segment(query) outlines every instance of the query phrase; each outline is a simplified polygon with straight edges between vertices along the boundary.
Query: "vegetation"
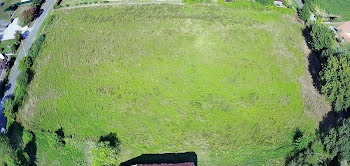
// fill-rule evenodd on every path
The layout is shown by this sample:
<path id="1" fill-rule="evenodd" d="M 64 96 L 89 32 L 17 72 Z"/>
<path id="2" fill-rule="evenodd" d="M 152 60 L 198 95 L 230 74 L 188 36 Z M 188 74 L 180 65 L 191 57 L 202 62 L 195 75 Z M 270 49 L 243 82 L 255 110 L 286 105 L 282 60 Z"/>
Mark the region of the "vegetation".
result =
<path id="1" fill-rule="evenodd" d="M 331 15 L 340 16 L 340 18 L 335 21 L 349 21 L 350 19 L 350 15 L 349 8 L 350 0 L 312 0 L 313 4 L 316 6 L 317 6 Z"/>
<path id="2" fill-rule="evenodd" d="M 0 42 L 0 45 L 1 53 L 5 53 L 5 54 L 9 53 L 13 53 L 14 51 L 12 47 L 15 47 L 16 50 L 16 47 L 17 49 L 16 44 L 19 42 L 15 40 L 17 39 L 13 39 L 11 40 L 5 40 Z"/>
<path id="3" fill-rule="evenodd" d="M 297 127 L 312 137 L 316 122 L 311 118 L 304 115 L 300 87 L 298 79 L 304 72 L 305 60 L 299 43 L 303 40 L 299 24 L 293 20 L 293 11 L 286 9 L 268 8 L 253 2 L 240 1 L 221 5 L 187 5 L 183 6 L 161 5 L 124 6 L 56 11 L 53 21 L 48 29 L 45 41 L 33 66 L 36 74 L 29 88 L 28 102 L 20 111 L 16 118 L 35 133 L 38 152 L 38 164 L 80 165 L 89 165 L 89 154 L 95 153 L 93 162 L 105 157 L 110 157 L 111 148 L 94 146 L 98 139 L 95 135 L 103 135 L 112 131 L 120 137 L 121 149 L 116 158 L 118 164 L 144 153 L 155 153 L 189 151 L 198 152 L 199 164 L 220 165 L 236 164 L 241 165 L 253 164 L 280 165 L 284 160 L 284 156 L 293 149 L 293 133 Z M 56 134 L 47 131 L 55 131 L 60 127 L 64 128 L 65 143 L 57 147 Z"/>
<path id="4" fill-rule="evenodd" d="M 10 12 L 9 7 L 19 1 L 17 0 L 1 0 L 2 3 L 4 3 L 3 6 L 0 7 L 0 20 L 4 20 L 5 21 L 10 22 L 10 18 L 13 11 L 11 11 Z"/>
<path id="5" fill-rule="evenodd" d="M 317 23 L 312 26 L 312 31 L 311 29 L 310 35 L 312 39 L 312 46 L 315 51 L 321 51 L 332 47 L 335 42 L 335 36 L 333 31 L 325 25 L 320 23 Z"/>
<path id="6" fill-rule="evenodd" d="M 10 147 L 8 139 L 4 135 L 0 135 L 0 163 L 1 165 L 16 166 L 17 164 L 17 158 L 16 158 L 14 150 Z"/>
<path id="7" fill-rule="evenodd" d="M 308 22 L 310 20 L 311 12 L 309 3 L 306 3 L 303 7 L 299 12 L 299 16 L 304 22 Z"/>
<path id="8" fill-rule="evenodd" d="M 328 60 L 321 73 L 322 87 L 322 93 L 326 94 L 329 99 L 333 104 L 335 111 L 341 111 L 345 110 L 350 107 L 350 71 L 350 66 L 349 55 L 344 54 L 340 54 L 336 56 L 332 56 L 328 58 Z"/>
<path id="9" fill-rule="evenodd" d="M 28 8 L 23 11 L 21 16 L 20 19 L 20 23 L 18 23 L 22 26 L 25 26 L 26 25 L 35 19 L 35 16 L 37 12 L 37 8 L 35 7 L 30 7 L 32 8 Z"/>

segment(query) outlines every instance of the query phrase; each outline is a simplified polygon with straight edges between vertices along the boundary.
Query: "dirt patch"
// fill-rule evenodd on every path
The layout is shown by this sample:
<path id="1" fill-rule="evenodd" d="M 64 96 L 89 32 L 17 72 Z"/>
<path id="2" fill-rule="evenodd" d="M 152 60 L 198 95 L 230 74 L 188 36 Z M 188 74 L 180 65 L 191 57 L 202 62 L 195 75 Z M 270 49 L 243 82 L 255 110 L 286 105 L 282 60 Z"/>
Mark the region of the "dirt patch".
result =
<path id="1" fill-rule="evenodd" d="M 22 109 L 21 109 L 19 114 L 17 116 L 17 121 L 18 121 L 24 126 L 29 129 L 33 130 L 34 128 L 32 124 L 33 124 L 33 120 L 35 112 L 35 100 L 31 97 L 29 97 L 26 103 Z"/>
<path id="2" fill-rule="evenodd" d="M 307 62 L 306 65 L 305 70 L 306 68 L 305 73 L 300 79 L 303 101 L 304 109 L 304 113 L 310 116 L 315 118 L 318 122 L 322 121 L 324 116 L 329 112 L 333 109 L 332 108 L 331 105 L 327 102 L 325 96 L 321 95 L 317 88 L 318 88 L 319 84 L 314 82 L 315 78 L 312 77 L 315 77 L 313 73 L 309 73 L 313 71 L 314 70 L 310 70 L 310 67 L 312 67 L 310 60 L 311 59 L 310 56 L 313 56 L 311 51 L 308 47 L 305 41 L 304 40 L 302 44 L 304 54 L 306 57 Z"/>

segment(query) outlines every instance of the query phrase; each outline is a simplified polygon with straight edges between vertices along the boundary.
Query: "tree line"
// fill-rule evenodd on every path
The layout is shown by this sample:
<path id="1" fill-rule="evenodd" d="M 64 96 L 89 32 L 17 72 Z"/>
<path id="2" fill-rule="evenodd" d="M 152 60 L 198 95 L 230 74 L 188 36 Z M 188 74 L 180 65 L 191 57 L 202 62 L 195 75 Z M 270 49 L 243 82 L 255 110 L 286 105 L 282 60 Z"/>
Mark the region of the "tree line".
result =
<path id="1" fill-rule="evenodd" d="M 311 20 L 311 15 L 313 11 L 313 1 L 311 0 L 306 2 L 303 8 L 298 11 L 299 16 L 305 23 L 306 38 L 308 38 L 308 42 L 311 49 L 318 57 L 321 67 L 318 80 L 320 83 L 320 92 L 325 95 L 332 106 L 332 111 L 328 115 L 332 115 L 333 119 L 322 124 L 330 127 L 320 127 L 316 132 L 316 138 L 311 138 L 301 133 L 297 134 L 294 139 L 294 151 L 287 157 L 286 164 L 289 165 L 339 165 L 350 160 L 350 120 L 348 114 L 348 110 L 350 106 L 350 52 L 341 46 L 340 40 L 337 40 L 335 32 L 327 26 L 323 24 L 322 17 L 316 16 L 316 21 Z"/>

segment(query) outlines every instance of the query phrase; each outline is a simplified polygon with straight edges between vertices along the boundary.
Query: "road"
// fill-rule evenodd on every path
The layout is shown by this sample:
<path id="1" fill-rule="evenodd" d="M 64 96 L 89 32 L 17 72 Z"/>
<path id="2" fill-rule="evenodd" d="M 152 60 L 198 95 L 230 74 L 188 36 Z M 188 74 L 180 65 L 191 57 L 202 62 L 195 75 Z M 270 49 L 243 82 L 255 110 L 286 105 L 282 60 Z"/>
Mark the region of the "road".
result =
<path id="1" fill-rule="evenodd" d="M 300 8 L 302 8 L 304 5 L 301 0 L 295 0 L 296 4 L 297 3 Z"/>
<path id="2" fill-rule="evenodd" d="M 23 41 L 21 50 L 20 50 L 16 60 L 15 61 L 13 66 L 12 67 L 8 80 L 9 81 L 4 96 L 1 100 L 0 107 L 0 129 L 6 127 L 6 118 L 3 113 L 4 108 L 3 107 L 3 106 L 5 99 L 10 98 L 14 95 L 13 94 L 15 87 L 16 83 L 16 79 L 19 73 L 18 66 L 19 62 L 22 58 L 26 56 L 26 54 L 34 41 L 44 20 L 47 16 L 49 12 L 53 9 L 55 2 L 55 0 L 46 0 L 45 4 L 43 4 L 42 9 L 44 10 L 42 14 L 34 21 L 31 32 L 25 40 Z"/>

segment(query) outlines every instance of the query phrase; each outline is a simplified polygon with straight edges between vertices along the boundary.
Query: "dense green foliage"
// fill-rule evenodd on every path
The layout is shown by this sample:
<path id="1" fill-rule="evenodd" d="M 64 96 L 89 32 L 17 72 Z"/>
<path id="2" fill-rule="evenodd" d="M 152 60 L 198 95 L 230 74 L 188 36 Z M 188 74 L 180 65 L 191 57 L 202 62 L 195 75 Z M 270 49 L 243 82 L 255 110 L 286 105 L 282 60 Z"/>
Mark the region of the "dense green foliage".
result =
<path id="1" fill-rule="evenodd" d="M 300 44 L 303 39 L 298 23 L 294 21 L 292 11 L 287 9 L 268 8 L 253 2 L 239 1 L 224 5 L 149 5 L 123 6 L 69 10 L 57 10 L 53 22 L 48 29 L 45 42 L 34 65 L 36 74 L 30 86 L 28 103 L 19 113 L 18 118 L 27 127 L 33 130 L 37 137 L 38 153 L 38 164 L 72 165 L 76 164 L 87 165 L 91 154 L 98 135 L 113 131 L 119 134 L 122 147 L 117 159 L 118 163 L 130 159 L 143 153 L 155 153 L 189 151 L 194 151 L 198 153 L 199 164 L 218 165 L 274 164 L 278 165 L 284 161 L 284 157 L 292 148 L 293 131 L 298 128 L 311 135 L 315 126 L 314 120 L 304 115 L 299 80 L 304 71 L 305 61 Z M 66 142 L 65 146 L 55 146 L 52 135 L 41 131 L 54 131 L 61 127 L 64 128 Z"/>
<path id="2" fill-rule="evenodd" d="M 16 157 L 15 155 L 15 151 L 10 147 L 9 143 L 8 138 L 3 135 L 0 134 L 0 164 L 1 166 L 5 165 L 12 166 L 16 166 L 18 162 Z"/>
<path id="3" fill-rule="evenodd" d="M 311 29 L 310 35 L 312 39 L 312 46 L 315 51 L 319 51 L 327 49 L 332 47 L 335 41 L 335 35 L 333 31 L 325 25 L 323 24 L 317 23 L 312 26 L 312 31 Z"/>
<path id="4" fill-rule="evenodd" d="M 347 120 L 340 120 L 339 124 L 335 127 L 330 130 L 323 138 L 324 145 L 326 145 L 326 150 L 329 154 L 329 160 L 331 161 L 335 159 L 336 159 L 340 162 L 344 160 L 350 161 L 350 119 L 345 119 Z"/>
<path id="5" fill-rule="evenodd" d="M 340 119 L 338 123 L 332 128 L 324 133 L 320 132 L 317 138 L 313 140 L 309 140 L 306 147 L 297 151 L 295 155 L 292 160 L 288 161 L 287 165 L 296 165 L 294 166 L 303 165 L 340 165 L 341 162 L 345 160 L 348 161 L 350 160 L 350 119 Z"/>
<path id="6" fill-rule="evenodd" d="M 309 4 L 305 4 L 301 10 L 299 12 L 299 16 L 304 22 L 308 22 L 310 19 L 311 13 Z"/>
<path id="7" fill-rule="evenodd" d="M 328 57 L 328 60 L 320 74 L 322 82 L 322 93 L 324 93 L 329 99 L 333 104 L 335 111 L 340 111 L 345 110 L 350 107 L 350 66 L 349 55 L 343 54 L 338 54 L 340 55 Z"/>

